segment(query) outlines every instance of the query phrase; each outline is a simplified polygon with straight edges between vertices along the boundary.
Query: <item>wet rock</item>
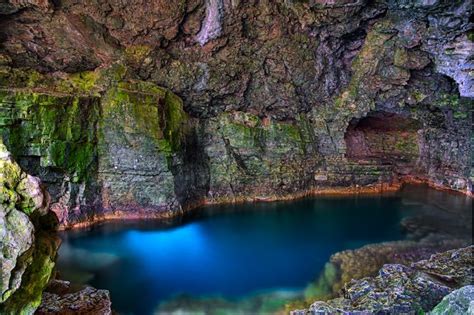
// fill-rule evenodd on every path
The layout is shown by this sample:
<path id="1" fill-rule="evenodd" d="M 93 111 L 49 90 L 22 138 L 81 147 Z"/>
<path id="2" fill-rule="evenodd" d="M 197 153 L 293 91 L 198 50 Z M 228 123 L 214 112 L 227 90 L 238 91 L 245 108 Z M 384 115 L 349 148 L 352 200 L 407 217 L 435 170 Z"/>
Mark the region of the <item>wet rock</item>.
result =
<path id="1" fill-rule="evenodd" d="M 99 151 L 102 153 L 99 158 L 99 180 L 102 184 L 103 190 L 103 198 L 106 202 L 105 208 L 122 211 L 138 206 L 138 211 L 149 212 L 152 217 L 154 212 L 157 216 L 171 210 L 179 210 L 179 205 L 175 197 L 173 175 L 169 166 L 168 162 L 179 149 L 184 136 L 188 118 L 182 109 L 181 100 L 168 91 L 152 84 L 132 84 L 122 83 L 116 88 L 110 90 L 103 103 L 103 116 L 99 131 Z"/>
<path id="2" fill-rule="evenodd" d="M 40 314 L 44 315 L 49 314 L 73 314 L 108 315 L 112 314 L 110 296 L 108 290 L 98 290 L 88 286 L 81 288 L 73 288 L 69 282 L 60 280 L 53 280 L 43 294 L 42 303 L 35 314 Z"/>

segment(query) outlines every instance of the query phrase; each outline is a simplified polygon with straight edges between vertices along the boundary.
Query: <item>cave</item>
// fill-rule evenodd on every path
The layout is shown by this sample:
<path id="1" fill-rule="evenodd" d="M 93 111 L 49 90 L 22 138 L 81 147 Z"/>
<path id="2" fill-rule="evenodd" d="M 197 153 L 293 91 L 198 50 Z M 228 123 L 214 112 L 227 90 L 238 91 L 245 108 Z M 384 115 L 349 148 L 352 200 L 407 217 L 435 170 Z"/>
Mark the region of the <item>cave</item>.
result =
<path id="1" fill-rule="evenodd" d="M 398 114 L 379 111 L 375 111 L 369 113 L 366 117 L 360 118 L 353 118 L 350 122 L 345 134 L 346 152 L 346 157 L 355 160 L 377 160 L 382 163 L 401 164 L 411 164 L 419 158 L 420 154 L 420 140 L 418 131 L 422 128 L 420 122 L 414 119 Z"/>
<path id="2" fill-rule="evenodd" d="M 474 83 L 472 55 L 474 43 L 472 1 L 396 0 L 282 0 L 264 1 L 208 0 L 171 1 L 167 0 L 0 0 L 0 315 L 28 315 L 87 314 L 91 315 L 234 314 L 465 314 L 473 307 L 474 291 L 472 284 L 473 117 Z"/>

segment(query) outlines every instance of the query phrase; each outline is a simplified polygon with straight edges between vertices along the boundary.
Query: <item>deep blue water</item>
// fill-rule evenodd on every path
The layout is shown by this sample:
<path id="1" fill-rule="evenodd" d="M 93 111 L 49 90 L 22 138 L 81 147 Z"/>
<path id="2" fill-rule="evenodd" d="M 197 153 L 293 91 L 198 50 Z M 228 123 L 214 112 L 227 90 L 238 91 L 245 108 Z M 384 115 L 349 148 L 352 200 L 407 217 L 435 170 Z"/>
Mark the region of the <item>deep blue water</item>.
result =
<path id="1" fill-rule="evenodd" d="M 74 282 L 87 283 L 95 287 L 110 290 L 114 309 L 123 314 L 149 314 L 155 312 L 159 304 L 183 294 L 193 297 L 206 296 L 220 296 L 229 300 L 242 298 L 260 292 L 282 291 L 301 292 L 309 282 L 315 280 L 332 253 L 343 250 L 355 248 L 372 243 L 405 238 L 399 223 L 403 217 L 438 212 L 440 202 L 433 203 L 433 198 L 426 198 L 425 189 L 384 196 L 317 197 L 288 202 L 264 203 L 210 207 L 201 209 L 178 224 L 167 225 L 150 222 L 120 224 L 110 223 L 87 230 L 66 232 L 62 235 L 63 240 L 58 257 L 58 269 L 61 277 Z M 454 204 L 445 193 L 435 192 L 436 196 L 450 204 Z M 462 208 L 467 206 L 462 202 L 455 207 Z"/>

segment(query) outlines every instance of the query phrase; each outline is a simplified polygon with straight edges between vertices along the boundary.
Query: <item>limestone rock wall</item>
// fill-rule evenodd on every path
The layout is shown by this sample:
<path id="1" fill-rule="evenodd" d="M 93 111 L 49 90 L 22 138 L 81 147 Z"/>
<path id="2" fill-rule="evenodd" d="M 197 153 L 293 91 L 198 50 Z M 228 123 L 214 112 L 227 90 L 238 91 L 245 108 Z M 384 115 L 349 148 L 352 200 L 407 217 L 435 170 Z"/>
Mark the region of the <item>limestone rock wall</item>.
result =
<path id="1" fill-rule="evenodd" d="M 52 208 L 64 226 L 111 217 L 168 217 L 205 202 L 281 199 L 326 191 L 374 191 L 397 186 L 403 181 L 424 181 L 436 186 L 471 193 L 472 110 L 472 25 L 468 1 L 203 1 L 132 1 L 125 5 L 112 0 L 90 1 L 8 1 L 0 5 L 0 131 L 6 145 L 24 168 L 45 182 L 52 197 Z M 360 154 L 354 154 L 356 146 L 362 148 Z"/>

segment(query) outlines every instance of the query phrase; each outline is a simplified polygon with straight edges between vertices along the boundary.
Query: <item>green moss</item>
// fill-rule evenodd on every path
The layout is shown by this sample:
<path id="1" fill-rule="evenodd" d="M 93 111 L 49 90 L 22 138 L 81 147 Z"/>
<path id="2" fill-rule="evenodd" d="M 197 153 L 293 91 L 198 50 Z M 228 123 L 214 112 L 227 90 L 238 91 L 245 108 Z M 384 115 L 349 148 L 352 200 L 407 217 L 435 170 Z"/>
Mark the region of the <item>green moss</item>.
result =
<path id="1" fill-rule="evenodd" d="M 39 86 L 45 84 L 45 80 L 43 75 L 38 72 L 34 70 L 26 69 L 22 69 L 6 67 L 0 67 L 0 88 L 30 88 Z"/>
<path id="2" fill-rule="evenodd" d="M 71 75 L 70 78 L 74 87 L 81 91 L 87 92 L 91 90 L 95 87 L 100 76 L 98 72 L 88 71 L 87 72 L 83 72 Z"/>
<path id="3" fill-rule="evenodd" d="M 19 166 L 15 163 L 7 159 L 2 158 L 0 161 L 0 205 L 9 208 L 16 208 L 23 211 L 21 207 L 25 207 L 25 213 L 30 214 L 31 210 L 27 205 L 23 204 L 19 208 L 17 205 L 22 201 L 20 195 L 17 190 L 18 187 L 21 182 L 24 175 L 21 170 Z M 0 151 L 3 156 L 8 152 L 5 146 L 0 142 Z"/>
<path id="4" fill-rule="evenodd" d="M 51 167 L 63 170 L 67 174 L 79 181 L 85 179 L 96 158 L 96 153 L 95 149 L 96 141 L 95 127 L 99 118 L 99 104 L 97 99 L 84 97 L 64 97 L 48 95 L 31 92 L 19 92 L 6 95 L 3 100 L 8 99 L 8 104 L 12 104 L 11 113 L 12 118 L 9 124 L 0 128 L 3 138 L 14 156 L 39 156 L 41 168 Z M 6 102 L 0 102 L 0 107 Z"/>
<path id="5" fill-rule="evenodd" d="M 474 30 L 471 30 L 467 32 L 467 36 L 468 40 L 471 40 L 469 41 L 474 42 Z"/>
<path id="6" fill-rule="evenodd" d="M 151 47 L 144 45 L 134 45 L 132 46 L 126 47 L 125 52 L 125 56 L 127 60 L 127 61 L 136 63 L 139 62 L 143 61 L 151 52 L 152 51 Z"/>
<path id="7" fill-rule="evenodd" d="M 469 117 L 469 109 L 470 103 L 462 102 L 457 94 L 443 94 L 432 104 L 437 107 L 452 110 L 454 119 L 461 119 L 459 120 L 465 119 Z"/>
<path id="8" fill-rule="evenodd" d="M 333 293 L 333 285 L 338 281 L 339 273 L 337 267 L 331 262 L 326 263 L 322 273 L 317 281 L 311 284 L 305 289 L 304 294 L 305 300 L 309 302 L 313 301 L 316 299 L 326 299 L 330 297 Z"/>
<path id="9" fill-rule="evenodd" d="M 454 94 L 442 94 L 438 100 L 434 103 L 435 106 L 447 108 L 456 109 L 458 108 L 460 103 L 459 96 Z"/>
<path id="10" fill-rule="evenodd" d="M 451 55 L 455 54 L 455 50 L 456 52 L 455 48 L 446 48 L 448 49 L 444 49 L 446 50 L 444 51 L 446 55 Z"/>
<path id="11" fill-rule="evenodd" d="M 174 150 L 178 150 L 181 144 L 184 135 L 183 133 L 188 118 L 183 109 L 183 104 L 181 99 L 177 96 L 169 92 L 166 95 L 164 103 L 164 111 L 165 117 L 164 136 L 170 144 L 171 148 Z"/>
<path id="12" fill-rule="evenodd" d="M 148 82 L 138 81 L 133 81 L 129 82 L 120 82 L 117 87 L 109 90 L 103 103 L 104 124 L 115 127 L 117 134 L 143 135 L 143 137 L 152 141 L 158 150 L 168 156 L 172 155 L 180 149 L 184 137 L 187 131 L 188 115 L 184 112 L 182 102 L 180 98 L 163 88 Z"/>
<path id="13" fill-rule="evenodd" d="M 34 70 L 4 67 L 0 67 L 0 89 L 22 89 L 26 92 L 38 92 L 43 94 L 47 93 L 53 95 L 63 94 L 78 95 L 95 95 L 97 96 L 101 88 L 101 83 L 105 80 L 100 80 L 102 77 L 99 71 L 95 72 L 89 71 L 73 74 L 66 75 L 61 78 L 54 77 L 40 73 Z"/>
<path id="14" fill-rule="evenodd" d="M 6 302 L 0 306 L 0 314 L 13 315 L 33 314 L 40 305 L 43 291 L 48 283 L 52 273 L 58 245 L 57 239 L 48 235 L 44 232 L 36 236 L 36 240 L 33 251 L 28 258 L 29 264 L 23 276 L 20 288 L 12 294 Z"/>
<path id="15" fill-rule="evenodd" d="M 464 119 L 468 118 L 468 113 L 464 111 L 456 111 L 453 113 L 453 117 L 456 119 Z"/>
<path id="16" fill-rule="evenodd" d="M 409 138 L 411 137 L 405 138 L 401 137 L 399 138 L 398 138 L 394 145 L 395 150 L 399 152 L 400 153 L 408 155 L 415 155 L 419 153 L 419 150 L 416 137 L 414 138 Z"/>
<path id="17" fill-rule="evenodd" d="M 394 57 L 394 65 L 401 67 L 404 67 L 408 61 L 408 54 L 405 48 L 398 48 L 395 50 Z"/>
<path id="18" fill-rule="evenodd" d="M 36 86 L 42 81 L 43 77 L 41 74 L 33 70 L 32 70 L 28 76 L 27 87 L 34 87 Z"/>
<path id="19" fill-rule="evenodd" d="M 412 92 L 412 95 L 416 102 L 419 103 L 426 99 L 427 95 L 426 95 L 422 92 L 418 90 L 416 90 Z"/>

